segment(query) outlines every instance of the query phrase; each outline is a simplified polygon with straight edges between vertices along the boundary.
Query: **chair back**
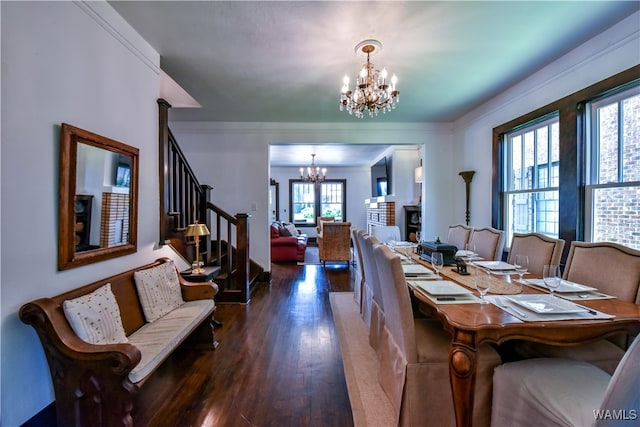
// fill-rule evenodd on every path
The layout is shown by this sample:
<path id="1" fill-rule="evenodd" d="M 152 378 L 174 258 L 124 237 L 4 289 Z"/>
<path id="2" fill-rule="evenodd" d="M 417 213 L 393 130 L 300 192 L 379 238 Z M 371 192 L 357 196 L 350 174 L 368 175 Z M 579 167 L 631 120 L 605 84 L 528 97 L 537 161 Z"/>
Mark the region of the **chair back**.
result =
<path id="1" fill-rule="evenodd" d="M 379 241 L 383 243 L 387 243 L 390 241 L 401 241 L 402 239 L 399 226 L 372 226 L 371 229 L 371 235 L 377 237 Z"/>
<path id="2" fill-rule="evenodd" d="M 324 223 L 331 222 L 335 222 L 335 218 L 333 217 L 317 217 L 317 222 L 316 220 L 317 228 L 316 226 L 317 232 L 318 234 L 322 233 L 323 225 Z"/>
<path id="3" fill-rule="evenodd" d="M 323 224 L 322 234 L 317 237 L 322 240 L 319 246 L 319 255 L 320 261 L 344 261 L 351 262 L 351 249 L 350 245 L 351 239 L 351 222 L 328 222 Z"/>
<path id="4" fill-rule="evenodd" d="M 360 311 L 362 311 L 363 295 L 364 283 L 365 279 L 364 270 L 362 251 L 358 237 L 358 233 L 363 231 L 353 227 L 351 230 L 351 235 L 352 245 L 354 249 L 354 257 L 357 262 L 358 266 L 356 273 L 356 279 L 354 285 L 354 298 L 359 304 Z"/>
<path id="5" fill-rule="evenodd" d="M 596 242 L 592 243 L 574 241 L 571 245 L 566 264 L 563 278 L 570 281 L 598 288 L 602 292 L 612 295 L 622 300 L 640 304 L 640 251 L 629 248 L 619 244 L 608 242 Z"/>
<path id="6" fill-rule="evenodd" d="M 462 224 L 457 224 L 455 225 L 450 225 L 448 231 L 446 243 L 453 245 L 459 250 L 464 250 L 467 243 L 468 243 L 471 233 L 473 229 L 472 228 Z"/>
<path id="7" fill-rule="evenodd" d="M 482 228 L 474 228 L 471 234 L 469 242 L 470 243 L 475 245 L 475 251 L 478 255 L 486 260 L 501 260 L 504 243 L 504 231 L 492 228 L 493 227 L 486 227 Z"/>
<path id="8" fill-rule="evenodd" d="M 615 371 L 607 387 L 601 406 L 601 410 L 618 411 L 623 410 L 627 411 L 626 415 L 631 416 L 628 411 L 633 410 L 639 411 L 640 405 L 640 394 L 638 391 L 638 384 L 640 384 L 640 338 L 636 338 L 629 349 L 626 352 Z M 596 426 L 607 426 L 620 425 L 620 420 L 612 419 L 601 419 L 597 421 Z M 636 412 L 635 417 L 640 416 Z"/>
<path id="9" fill-rule="evenodd" d="M 380 281 L 373 248 L 382 243 L 374 236 L 364 235 L 362 243 L 363 255 L 365 266 L 365 276 L 367 279 L 367 283 L 370 285 L 373 292 L 373 297 L 376 301 L 381 309 L 384 309 L 384 298 L 382 294 Z"/>
<path id="10" fill-rule="evenodd" d="M 365 234 L 364 230 L 360 230 L 354 227 L 351 230 L 352 245 L 355 249 L 355 256 L 358 263 L 358 272 L 359 276 L 361 282 L 364 282 L 365 278 L 364 264 L 363 257 L 362 249 L 358 235 L 360 233 Z"/>
<path id="11" fill-rule="evenodd" d="M 384 304 L 384 313 L 385 325 L 389 333 L 390 338 L 394 340 L 397 347 L 404 357 L 407 363 L 417 363 L 417 353 L 413 312 L 408 288 L 399 256 L 395 254 L 385 245 L 379 245 L 373 248 Z"/>
<path id="12" fill-rule="evenodd" d="M 515 255 L 527 255 L 529 259 L 528 271 L 533 274 L 542 275 L 543 266 L 552 264 L 559 265 L 565 243 L 564 239 L 555 239 L 539 233 L 514 233 L 510 247 L 507 262 L 513 264 L 515 261 Z"/>
<path id="13" fill-rule="evenodd" d="M 373 288 L 371 282 L 373 279 L 370 272 L 370 262 L 368 256 L 364 239 L 368 234 L 363 230 L 359 230 L 356 235 L 362 256 L 363 272 L 363 283 L 361 311 L 361 315 L 367 327 L 371 327 L 371 318 L 373 299 Z"/>

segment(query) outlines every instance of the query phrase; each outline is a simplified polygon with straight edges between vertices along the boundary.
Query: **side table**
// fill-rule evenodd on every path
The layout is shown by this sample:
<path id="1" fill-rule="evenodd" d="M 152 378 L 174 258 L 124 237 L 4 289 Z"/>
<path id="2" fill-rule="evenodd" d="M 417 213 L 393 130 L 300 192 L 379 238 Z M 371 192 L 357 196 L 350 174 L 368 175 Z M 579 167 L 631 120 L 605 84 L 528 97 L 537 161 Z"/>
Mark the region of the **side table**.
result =
<path id="1" fill-rule="evenodd" d="M 200 282 L 213 281 L 214 277 L 219 274 L 221 268 L 218 266 L 204 266 L 204 273 L 196 274 L 192 274 L 192 269 L 188 269 L 180 272 L 181 276 L 186 280 L 193 282 Z"/>
<path id="2" fill-rule="evenodd" d="M 186 280 L 192 282 L 206 282 L 211 281 L 220 273 L 221 269 L 219 266 L 204 266 L 204 273 L 194 274 L 192 273 L 192 269 L 188 269 L 180 272 L 180 275 Z M 212 323 L 214 327 L 221 327 L 223 324 L 223 322 L 213 318 Z"/>

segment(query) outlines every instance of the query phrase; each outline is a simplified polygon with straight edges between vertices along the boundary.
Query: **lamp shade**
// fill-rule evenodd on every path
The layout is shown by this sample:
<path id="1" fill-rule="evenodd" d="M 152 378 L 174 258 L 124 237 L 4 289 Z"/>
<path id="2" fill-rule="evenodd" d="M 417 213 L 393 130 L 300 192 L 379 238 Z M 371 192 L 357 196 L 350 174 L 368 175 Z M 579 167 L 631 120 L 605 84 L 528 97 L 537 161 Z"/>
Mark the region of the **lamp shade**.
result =
<path id="1" fill-rule="evenodd" d="M 196 223 L 194 224 L 190 224 L 187 229 L 185 235 L 188 236 L 198 236 L 209 235 L 210 233 L 208 229 L 205 224 L 202 224 Z"/>
<path id="2" fill-rule="evenodd" d="M 414 177 L 415 183 L 422 183 L 423 177 L 423 170 L 422 166 L 418 166 L 420 167 L 416 167 L 414 171 Z"/>

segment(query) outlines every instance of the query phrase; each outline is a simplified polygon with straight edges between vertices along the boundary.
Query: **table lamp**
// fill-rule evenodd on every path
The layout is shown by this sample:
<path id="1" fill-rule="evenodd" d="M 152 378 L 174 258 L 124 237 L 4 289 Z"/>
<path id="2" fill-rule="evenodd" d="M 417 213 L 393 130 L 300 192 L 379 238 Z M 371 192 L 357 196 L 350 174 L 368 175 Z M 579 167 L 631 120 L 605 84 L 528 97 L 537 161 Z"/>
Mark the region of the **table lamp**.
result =
<path id="1" fill-rule="evenodd" d="M 200 236 L 209 235 L 210 233 L 208 229 L 205 224 L 199 224 L 196 220 L 196 223 L 189 225 L 185 235 L 194 237 L 196 250 L 195 268 L 192 268 L 192 274 L 202 274 L 206 271 L 200 267 L 199 241 Z"/>

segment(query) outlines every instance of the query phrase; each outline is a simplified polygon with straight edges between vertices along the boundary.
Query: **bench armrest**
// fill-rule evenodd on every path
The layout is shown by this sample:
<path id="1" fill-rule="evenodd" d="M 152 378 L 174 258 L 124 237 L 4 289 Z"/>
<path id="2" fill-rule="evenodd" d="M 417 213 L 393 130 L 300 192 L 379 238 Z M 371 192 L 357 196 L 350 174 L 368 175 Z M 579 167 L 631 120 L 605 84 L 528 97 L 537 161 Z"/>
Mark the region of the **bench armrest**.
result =
<path id="1" fill-rule="evenodd" d="M 126 375 L 139 363 L 141 356 L 140 351 L 133 345 L 128 343 L 110 344 L 91 344 L 80 339 L 71 328 L 64 315 L 61 308 L 52 299 L 42 298 L 21 306 L 20 317 L 23 323 L 33 326 L 45 346 L 48 358 L 50 353 L 56 357 L 60 357 L 75 362 L 79 361 L 98 362 L 110 367 L 116 375 Z"/>
<path id="2" fill-rule="evenodd" d="M 219 288 L 218 285 L 212 282 L 189 282 L 179 275 L 178 275 L 182 291 L 182 296 L 184 301 L 191 301 L 205 299 L 213 299 L 218 292 Z"/>

